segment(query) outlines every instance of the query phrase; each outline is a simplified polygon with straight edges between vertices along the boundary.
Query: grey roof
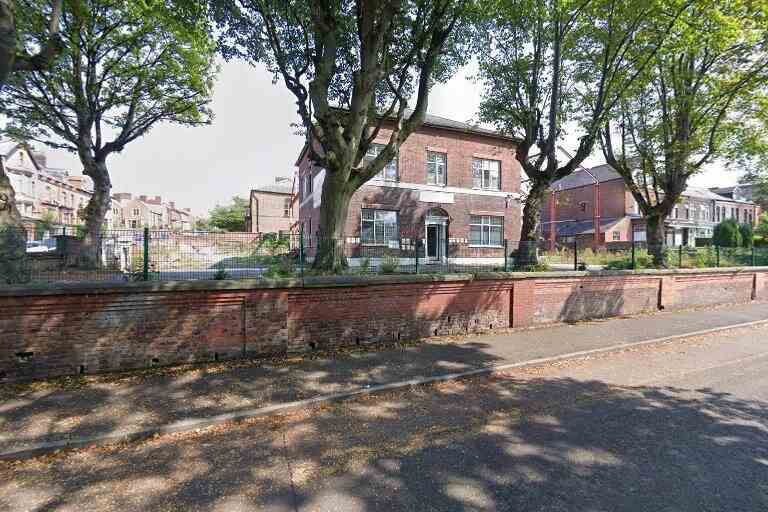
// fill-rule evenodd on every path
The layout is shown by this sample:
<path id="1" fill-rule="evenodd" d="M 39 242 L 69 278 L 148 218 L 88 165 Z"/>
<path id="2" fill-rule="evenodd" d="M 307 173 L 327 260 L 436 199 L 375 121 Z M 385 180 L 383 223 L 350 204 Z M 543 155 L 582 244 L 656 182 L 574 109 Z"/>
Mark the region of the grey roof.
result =
<path id="1" fill-rule="evenodd" d="M 423 126 L 429 126 L 466 132 L 486 135 L 513 140 L 517 140 L 515 137 L 509 136 L 495 130 L 464 122 L 454 120 L 431 114 L 426 114 Z"/>
<path id="2" fill-rule="evenodd" d="M 563 190 L 575 188 L 593 184 L 594 180 L 589 173 L 582 169 L 578 169 L 571 174 L 553 183 L 551 188 L 555 190 Z M 600 183 L 622 178 L 609 164 L 603 164 L 589 169 L 590 172 L 596 176 Z"/>
<path id="3" fill-rule="evenodd" d="M 688 186 L 682 195 L 688 197 L 710 200 L 727 201 L 748 204 L 755 204 L 753 202 L 734 199 L 715 193 L 719 190 L 726 191 L 732 191 L 734 187 L 724 187 L 720 189 L 709 189 L 701 187 Z M 570 175 L 555 182 L 550 188 L 554 190 L 566 190 L 594 184 L 594 180 L 592 176 L 583 169 L 578 169 Z M 589 169 L 590 172 L 596 176 L 600 183 L 623 178 L 608 164 L 603 164 Z"/>
<path id="4" fill-rule="evenodd" d="M 272 184 L 266 184 L 268 185 L 257 186 L 252 191 L 273 193 L 286 194 L 290 195 L 292 192 L 292 185 Z"/>
<path id="5" fill-rule="evenodd" d="M 711 200 L 722 200 L 729 201 L 730 199 L 717 194 L 708 189 L 700 187 L 688 186 L 682 195 L 688 197 Z"/>

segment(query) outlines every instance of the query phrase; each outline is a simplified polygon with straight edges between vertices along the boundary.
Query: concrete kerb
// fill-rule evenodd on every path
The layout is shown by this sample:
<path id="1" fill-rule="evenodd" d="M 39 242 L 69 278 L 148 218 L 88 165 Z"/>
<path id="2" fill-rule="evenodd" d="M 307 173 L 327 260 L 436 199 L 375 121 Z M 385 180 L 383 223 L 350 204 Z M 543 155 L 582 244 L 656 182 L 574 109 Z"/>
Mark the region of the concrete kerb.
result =
<path id="1" fill-rule="evenodd" d="M 287 413 L 328 403 L 350 400 L 360 396 L 378 394 L 411 387 L 466 379 L 477 376 L 498 374 L 506 371 L 618 351 L 730 330 L 764 324 L 768 324 L 768 319 L 757 320 L 635 342 L 614 345 L 597 349 L 573 352 L 545 358 L 533 359 L 521 362 L 493 365 L 466 371 L 426 377 L 420 377 L 383 384 L 357 388 L 349 391 L 319 396 L 307 399 L 249 409 L 203 418 L 192 417 L 151 428 L 118 434 L 88 437 L 74 437 L 64 441 L 35 444 L 21 449 L 0 452 L 0 460 L 23 460 L 58 451 L 114 444 L 141 440 L 161 435 L 193 431 L 223 424 L 271 415 Z"/>

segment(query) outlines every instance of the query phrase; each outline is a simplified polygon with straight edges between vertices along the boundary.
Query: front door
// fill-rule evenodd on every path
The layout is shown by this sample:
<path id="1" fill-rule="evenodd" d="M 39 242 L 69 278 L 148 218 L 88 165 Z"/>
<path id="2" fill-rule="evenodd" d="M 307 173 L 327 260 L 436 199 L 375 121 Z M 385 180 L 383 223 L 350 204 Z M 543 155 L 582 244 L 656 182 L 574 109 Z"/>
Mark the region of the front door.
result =
<path id="1" fill-rule="evenodd" d="M 441 223 L 426 223 L 426 251 L 427 259 L 434 262 L 443 261 L 445 250 L 445 224 Z"/>

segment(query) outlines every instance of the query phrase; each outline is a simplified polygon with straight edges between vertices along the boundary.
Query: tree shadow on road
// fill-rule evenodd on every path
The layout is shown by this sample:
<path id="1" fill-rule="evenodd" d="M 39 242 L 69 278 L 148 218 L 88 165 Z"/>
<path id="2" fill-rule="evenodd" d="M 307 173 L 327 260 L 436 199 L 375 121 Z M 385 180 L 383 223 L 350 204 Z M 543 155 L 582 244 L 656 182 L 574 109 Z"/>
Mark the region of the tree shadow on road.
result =
<path id="1" fill-rule="evenodd" d="M 10 509 L 67 510 L 88 506 L 101 510 L 107 503 L 119 510 L 443 510 L 761 510 L 768 504 L 768 404 L 705 389 L 691 390 L 667 387 L 622 387 L 599 382 L 521 374 L 440 384 L 334 404 L 281 417 L 266 418 L 211 431 L 159 438 L 131 447 L 93 450 L 0 468 L 0 502 Z"/>

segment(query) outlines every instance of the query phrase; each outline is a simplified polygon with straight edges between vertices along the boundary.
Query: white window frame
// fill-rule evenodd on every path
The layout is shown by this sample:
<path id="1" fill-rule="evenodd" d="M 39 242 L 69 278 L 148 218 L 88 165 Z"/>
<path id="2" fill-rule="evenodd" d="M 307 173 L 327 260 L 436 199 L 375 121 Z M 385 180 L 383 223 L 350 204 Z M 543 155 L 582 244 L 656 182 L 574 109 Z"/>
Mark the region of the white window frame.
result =
<path id="1" fill-rule="evenodd" d="M 363 245 L 390 246 L 394 243 L 399 244 L 400 237 L 399 220 L 399 212 L 395 210 L 390 210 L 367 208 L 362 208 L 360 216 L 360 240 Z M 364 236 L 364 223 L 373 223 L 373 240 L 366 240 Z M 384 218 L 385 214 L 394 214 L 394 223 L 387 223 Z M 389 239 L 387 237 L 387 225 L 391 226 L 394 225 L 394 229 L 391 231 Z M 373 218 L 366 218 L 366 212 L 372 212 Z M 380 239 L 378 236 L 379 232 L 381 235 Z"/>
<path id="2" fill-rule="evenodd" d="M 480 215 L 471 215 L 469 224 L 470 242 L 470 246 L 477 247 L 489 247 L 498 248 L 503 247 L 504 233 L 504 216 Z M 491 231 L 498 231 L 499 237 L 499 244 L 491 242 Z M 473 228 L 480 230 L 480 238 L 479 242 L 472 237 Z M 495 219 L 501 222 L 498 224 L 493 223 L 491 219 Z"/>
<path id="3" fill-rule="evenodd" d="M 441 152 L 427 151 L 427 170 L 426 183 L 429 185 L 446 186 L 447 182 L 447 154 Z"/>
<path id="4" fill-rule="evenodd" d="M 618 231 L 612 231 L 612 241 L 621 241 L 621 233 Z"/>
<path id="5" fill-rule="evenodd" d="M 497 160 L 474 158 L 472 165 L 473 189 L 501 191 L 502 187 L 501 178 L 501 162 Z M 496 174 L 495 181 L 495 186 L 493 186 L 493 176 L 492 172 Z"/>
<path id="6" fill-rule="evenodd" d="M 387 182 L 399 182 L 399 152 L 394 155 L 391 161 L 386 164 L 379 173 L 378 173 L 371 179 L 372 181 Z M 373 161 L 386 146 L 385 144 L 372 143 L 369 147 L 364 158 L 365 163 Z"/>

